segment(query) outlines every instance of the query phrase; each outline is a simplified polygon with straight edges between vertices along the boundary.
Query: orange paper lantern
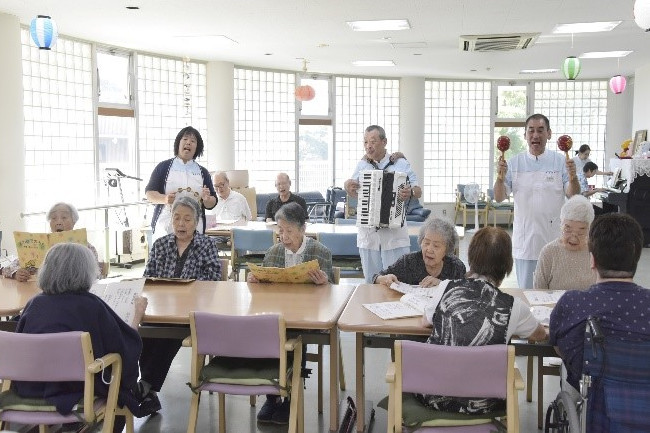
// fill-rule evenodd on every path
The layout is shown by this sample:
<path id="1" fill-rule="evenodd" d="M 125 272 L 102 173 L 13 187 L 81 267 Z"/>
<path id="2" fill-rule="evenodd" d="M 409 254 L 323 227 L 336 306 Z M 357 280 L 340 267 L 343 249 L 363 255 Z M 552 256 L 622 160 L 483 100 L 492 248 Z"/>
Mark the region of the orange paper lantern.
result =
<path id="1" fill-rule="evenodd" d="M 297 100 L 302 102 L 307 101 L 314 99 L 315 95 L 315 91 L 312 86 L 306 85 L 302 85 L 304 86 L 298 86 L 295 90 L 295 96 Z"/>

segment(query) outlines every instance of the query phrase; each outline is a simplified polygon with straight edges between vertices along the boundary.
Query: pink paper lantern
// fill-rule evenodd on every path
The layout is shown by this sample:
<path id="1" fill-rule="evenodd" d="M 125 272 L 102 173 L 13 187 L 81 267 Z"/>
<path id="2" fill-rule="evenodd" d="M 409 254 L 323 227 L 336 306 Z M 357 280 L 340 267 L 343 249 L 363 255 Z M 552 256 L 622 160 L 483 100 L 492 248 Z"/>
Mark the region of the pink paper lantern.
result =
<path id="1" fill-rule="evenodd" d="M 616 75 L 611 78 L 609 82 L 609 86 L 611 90 L 614 94 L 620 94 L 625 90 L 626 86 L 626 79 L 625 77 L 620 75 Z"/>
<path id="2" fill-rule="evenodd" d="M 297 100 L 302 102 L 307 101 L 314 99 L 315 95 L 315 91 L 312 86 L 306 85 L 302 85 L 304 86 L 298 86 L 295 90 L 295 96 Z"/>

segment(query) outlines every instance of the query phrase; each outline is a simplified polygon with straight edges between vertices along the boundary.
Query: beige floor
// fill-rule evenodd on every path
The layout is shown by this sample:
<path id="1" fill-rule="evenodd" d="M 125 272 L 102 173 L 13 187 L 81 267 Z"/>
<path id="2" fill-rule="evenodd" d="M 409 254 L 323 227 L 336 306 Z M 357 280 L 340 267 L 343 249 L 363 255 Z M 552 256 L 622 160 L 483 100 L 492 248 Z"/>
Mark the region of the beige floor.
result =
<path id="1" fill-rule="evenodd" d="M 190 391 L 185 384 L 189 377 L 189 349 L 182 349 L 174 363 L 160 395 L 163 407 L 160 414 L 136 421 L 136 431 L 143 433 L 173 433 L 186 431 L 190 396 Z M 264 397 L 260 398 L 256 408 L 250 407 L 247 397 L 228 396 L 226 405 L 228 432 L 277 432 L 286 431 L 286 427 L 257 424 L 255 416 L 257 411 L 263 402 Z M 366 376 L 367 398 L 369 402 L 375 403 L 388 394 L 388 390 L 383 378 L 390 355 L 388 350 L 380 349 L 367 349 L 366 362 Z M 316 399 L 315 382 L 313 377 L 307 381 L 305 396 L 305 432 L 310 433 L 322 433 L 328 431 L 328 410 L 323 414 L 318 414 L 316 408 Z M 354 381 L 354 335 L 343 332 L 341 338 L 347 385 L 347 389 L 342 395 L 342 402 L 346 395 L 355 396 Z M 202 398 L 197 432 L 217 432 L 217 395 Z M 519 397 L 520 405 L 520 423 L 522 432 L 537 432 L 537 410 L 536 391 L 532 402 L 525 402 L 525 393 L 521 392 Z M 636 278 L 637 282 L 646 287 L 650 287 L 650 249 L 644 249 Z M 544 407 L 547 407 L 559 390 L 559 379 L 555 377 L 546 377 L 545 384 Z M 370 431 L 379 432 L 386 431 L 386 412 L 378 408 Z M 471 234 L 461 241 L 460 256 L 465 262 L 467 257 L 467 248 Z M 516 280 L 513 274 L 504 281 L 503 287 L 516 287 Z M 524 376 L 526 368 L 526 359 L 519 357 L 516 362 Z M 127 272 L 137 274 L 140 270 L 136 268 Z M 114 273 L 126 273 L 126 271 L 113 269 Z"/>

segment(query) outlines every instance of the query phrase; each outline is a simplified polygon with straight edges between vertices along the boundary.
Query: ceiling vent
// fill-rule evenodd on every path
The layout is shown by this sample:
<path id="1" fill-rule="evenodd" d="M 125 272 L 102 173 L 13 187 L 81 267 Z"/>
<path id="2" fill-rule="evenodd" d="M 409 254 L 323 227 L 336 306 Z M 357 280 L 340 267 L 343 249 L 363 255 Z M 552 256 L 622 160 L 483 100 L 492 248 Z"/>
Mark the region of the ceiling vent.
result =
<path id="1" fill-rule="evenodd" d="M 507 51 L 527 49 L 532 45 L 539 35 L 539 33 L 531 34 L 503 34 L 481 35 L 460 35 L 460 50 L 468 52 L 472 51 L 483 52 Z"/>

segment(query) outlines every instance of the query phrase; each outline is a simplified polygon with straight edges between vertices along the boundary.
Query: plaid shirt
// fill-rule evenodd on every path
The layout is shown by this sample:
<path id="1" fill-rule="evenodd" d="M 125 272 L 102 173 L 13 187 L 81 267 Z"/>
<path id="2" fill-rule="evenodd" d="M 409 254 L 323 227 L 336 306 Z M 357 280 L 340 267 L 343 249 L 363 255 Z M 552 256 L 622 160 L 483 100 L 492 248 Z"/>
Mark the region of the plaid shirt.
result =
<path id="1" fill-rule="evenodd" d="M 327 274 L 329 283 L 333 283 L 332 260 L 331 252 L 321 243 L 311 238 L 306 238 L 306 243 L 304 251 L 302 255 L 302 263 L 317 259 L 321 270 Z M 285 248 L 283 244 L 279 243 L 268 249 L 264 257 L 263 266 L 268 267 L 274 267 L 285 268 Z"/>
<path id="2" fill-rule="evenodd" d="M 195 232 L 186 260 L 181 273 L 180 278 L 187 279 L 194 279 L 208 281 L 216 281 L 220 280 L 221 274 L 220 263 L 218 257 L 218 252 L 216 244 L 214 240 L 202 234 Z M 173 278 L 174 272 L 179 256 L 174 234 L 172 233 L 157 240 L 154 244 L 149 256 L 144 275 L 146 277 Z"/>

